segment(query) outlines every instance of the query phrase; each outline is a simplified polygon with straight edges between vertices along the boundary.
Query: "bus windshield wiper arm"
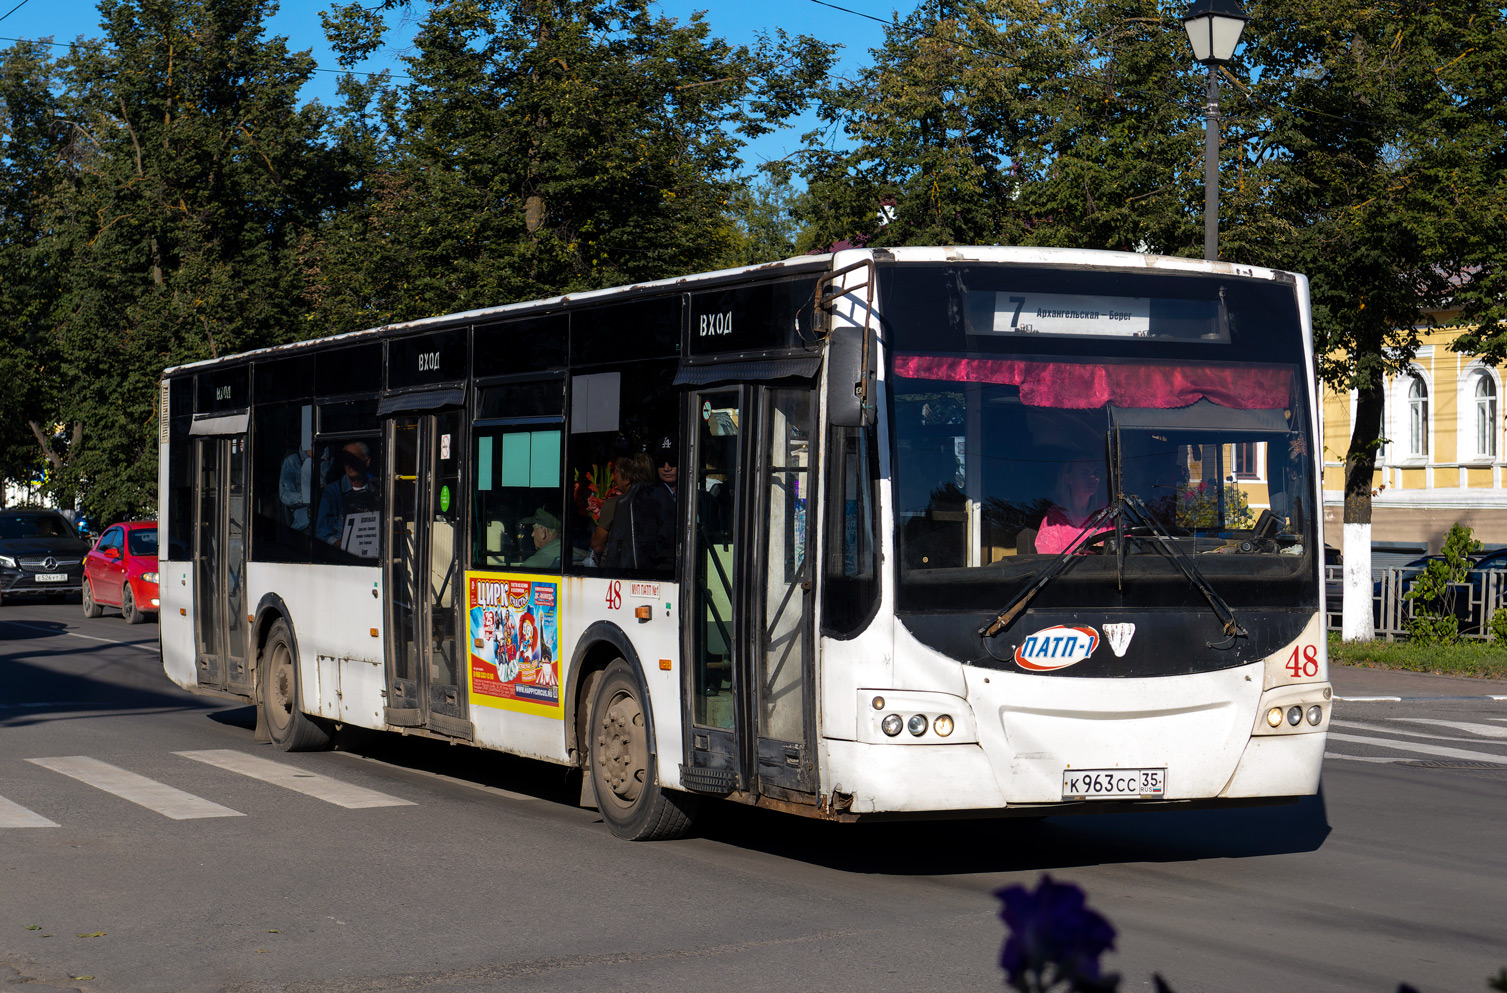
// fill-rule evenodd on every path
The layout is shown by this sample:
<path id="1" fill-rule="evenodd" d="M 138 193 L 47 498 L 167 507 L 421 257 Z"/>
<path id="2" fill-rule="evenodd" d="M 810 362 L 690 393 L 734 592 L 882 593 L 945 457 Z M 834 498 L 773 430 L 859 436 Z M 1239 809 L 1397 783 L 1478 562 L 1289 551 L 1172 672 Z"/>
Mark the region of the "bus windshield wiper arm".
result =
<path id="1" fill-rule="evenodd" d="M 1034 596 L 1062 571 L 1085 542 L 1096 535 L 1094 528 L 1110 518 L 1118 519 L 1122 511 L 1122 504 L 1117 500 L 1102 508 L 1084 523 L 1082 532 L 1064 549 L 1060 551 L 1035 582 L 1018 593 L 995 615 L 991 621 L 978 629 L 977 634 L 982 638 L 992 637 L 1013 622 L 1032 600 Z"/>
<path id="2" fill-rule="evenodd" d="M 1169 550 L 1170 557 L 1184 575 L 1204 596 L 1216 614 L 1228 639 L 1247 636 L 1247 632 L 1237 621 L 1231 609 L 1189 557 L 1181 549 L 1174 538 L 1151 513 L 1138 496 L 1131 494 L 1120 497 L 1127 507 L 1131 509 L 1144 525 L 1148 527 L 1163 539 L 1161 546 Z M 1208 647 L 1218 647 L 1209 642 Z"/>

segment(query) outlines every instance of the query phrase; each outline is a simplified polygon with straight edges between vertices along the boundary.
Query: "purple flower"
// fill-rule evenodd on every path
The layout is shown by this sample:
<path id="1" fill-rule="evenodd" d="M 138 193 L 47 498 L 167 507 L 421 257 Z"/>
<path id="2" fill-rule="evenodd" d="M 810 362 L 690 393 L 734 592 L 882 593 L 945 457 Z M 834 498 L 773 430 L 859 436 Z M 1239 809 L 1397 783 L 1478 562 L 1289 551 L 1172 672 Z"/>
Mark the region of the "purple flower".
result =
<path id="1" fill-rule="evenodd" d="M 1091 993 L 1116 990 L 1119 976 L 1101 973 L 1099 957 L 1114 946 L 1115 930 L 1104 917 L 1086 906 L 1084 891 L 1074 884 L 1058 884 L 1044 873 L 1034 891 L 1016 884 L 996 892 L 1003 905 L 1000 916 L 1009 930 L 1000 959 L 1009 986 L 1024 993 L 1038 993 L 1065 982 L 1070 990 Z"/>

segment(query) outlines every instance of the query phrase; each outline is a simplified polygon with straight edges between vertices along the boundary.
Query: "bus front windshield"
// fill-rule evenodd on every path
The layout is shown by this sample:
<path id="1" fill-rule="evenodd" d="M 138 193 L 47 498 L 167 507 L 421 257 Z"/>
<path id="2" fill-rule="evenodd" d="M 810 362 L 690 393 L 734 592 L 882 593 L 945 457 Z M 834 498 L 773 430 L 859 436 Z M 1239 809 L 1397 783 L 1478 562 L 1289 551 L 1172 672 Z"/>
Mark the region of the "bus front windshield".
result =
<path id="1" fill-rule="evenodd" d="M 1298 323 L 1290 289 L 1285 308 L 1235 307 L 1241 296 L 1215 283 L 1144 278 L 1095 294 L 1057 292 L 1046 279 L 1001 269 L 969 279 L 950 269 L 932 286 L 937 309 L 925 315 L 926 283 L 890 311 L 889 398 L 899 614 L 994 612 L 1027 589 L 1062 555 L 1072 559 L 1032 600 L 1031 609 L 1114 612 L 1207 610 L 1206 584 L 1235 611 L 1316 609 L 1313 454 Z M 1194 580 L 1177 560 L 1193 563 Z"/>

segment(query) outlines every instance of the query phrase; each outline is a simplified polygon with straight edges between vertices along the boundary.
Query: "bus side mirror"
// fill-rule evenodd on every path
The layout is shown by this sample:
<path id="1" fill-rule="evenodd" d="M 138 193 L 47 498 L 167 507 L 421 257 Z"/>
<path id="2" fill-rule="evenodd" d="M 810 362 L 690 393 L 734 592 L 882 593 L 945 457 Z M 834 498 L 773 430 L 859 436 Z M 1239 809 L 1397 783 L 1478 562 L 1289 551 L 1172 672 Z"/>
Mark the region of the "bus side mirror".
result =
<path id="1" fill-rule="evenodd" d="M 834 426 L 849 427 L 862 427 L 874 424 L 873 387 L 873 372 L 868 366 L 868 357 L 874 353 L 872 347 L 865 347 L 866 328 L 851 325 L 834 327 L 827 337 L 827 402 L 829 422 Z"/>

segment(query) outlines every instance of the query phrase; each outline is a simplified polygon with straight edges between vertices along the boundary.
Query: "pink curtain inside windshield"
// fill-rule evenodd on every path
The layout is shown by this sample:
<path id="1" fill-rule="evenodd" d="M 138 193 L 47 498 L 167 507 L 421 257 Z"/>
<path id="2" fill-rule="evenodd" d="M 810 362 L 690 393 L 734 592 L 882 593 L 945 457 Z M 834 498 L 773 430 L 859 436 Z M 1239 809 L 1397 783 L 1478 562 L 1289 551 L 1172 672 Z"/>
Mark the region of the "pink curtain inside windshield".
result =
<path id="1" fill-rule="evenodd" d="M 1252 366 L 1196 366 L 1150 363 L 1095 364 L 991 358 L 901 354 L 894 358 L 895 375 L 906 378 L 1019 386 L 1023 403 L 1033 406 L 1091 410 L 1112 402 L 1115 406 L 1164 409 L 1186 406 L 1202 399 L 1232 409 L 1282 409 L 1290 405 L 1291 371 L 1280 367 Z"/>

